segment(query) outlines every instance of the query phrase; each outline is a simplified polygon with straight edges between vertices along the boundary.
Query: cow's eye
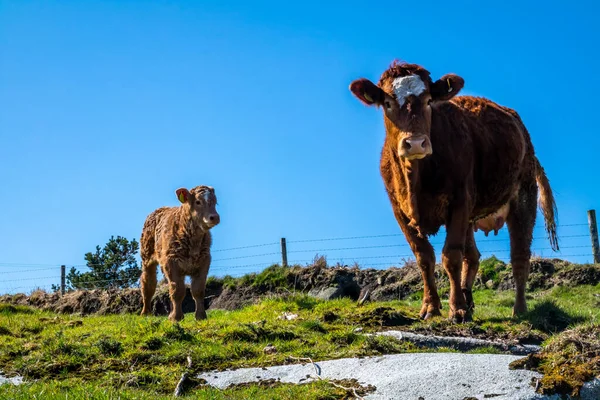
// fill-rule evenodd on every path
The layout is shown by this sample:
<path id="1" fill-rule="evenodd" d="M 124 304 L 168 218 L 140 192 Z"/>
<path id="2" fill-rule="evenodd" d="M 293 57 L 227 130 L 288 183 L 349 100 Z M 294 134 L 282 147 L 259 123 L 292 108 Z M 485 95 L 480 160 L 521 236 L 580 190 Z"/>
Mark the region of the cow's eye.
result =
<path id="1" fill-rule="evenodd" d="M 431 97 L 427 102 L 427 105 L 431 105 L 432 101 Z"/>
<path id="2" fill-rule="evenodd" d="M 198 199 L 196 202 L 197 205 L 200 205 L 201 203 Z"/>
<path id="3" fill-rule="evenodd" d="M 392 108 L 391 105 L 391 103 L 390 102 L 386 100 L 384 103 L 385 106 L 388 110 Z"/>

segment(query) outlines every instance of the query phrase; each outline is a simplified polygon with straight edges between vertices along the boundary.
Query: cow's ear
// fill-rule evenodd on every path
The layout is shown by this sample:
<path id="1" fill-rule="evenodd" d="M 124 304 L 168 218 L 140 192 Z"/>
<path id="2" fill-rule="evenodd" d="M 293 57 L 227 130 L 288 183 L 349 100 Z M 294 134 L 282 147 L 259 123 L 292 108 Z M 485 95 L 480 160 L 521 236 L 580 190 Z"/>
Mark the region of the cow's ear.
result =
<path id="1" fill-rule="evenodd" d="M 444 101 L 448 100 L 457 95 L 464 85 L 464 79 L 457 75 L 453 74 L 448 74 L 443 76 L 438 80 L 431 85 L 430 89 L 430 93 L 433 101 Z"/>
<path id="2" fill-rule="evenodd" d="M 364 78 L 362 78 L 352 82 L 349 87 L 350 91 L 362 102 L 367 105 L 372 106 L 370 105 L 380 106 L 383 104 L 385 97 L 385 92 L 369 80 Z"/>
<path id="3" fill-rule="evenodd" d="M 176 193 L 177 197 L 181 203 L 187 203 L 191 196 L 190 192 L 185 188 L 180 188 L 176 190 Z"/>

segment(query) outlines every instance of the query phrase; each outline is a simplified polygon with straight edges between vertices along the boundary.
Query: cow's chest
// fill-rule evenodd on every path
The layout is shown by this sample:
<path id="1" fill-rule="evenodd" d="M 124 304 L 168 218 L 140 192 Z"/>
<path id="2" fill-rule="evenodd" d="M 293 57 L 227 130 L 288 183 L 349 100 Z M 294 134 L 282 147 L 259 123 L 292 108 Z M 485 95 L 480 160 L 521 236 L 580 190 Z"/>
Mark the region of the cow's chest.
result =
<path id="1" fill-rule="evenodd" d="M 448 209 L 450 200 L 447 194 L 441 193 L 421 193 L 415 193 L 416 199 L 416 219 L 420 228 L 423 233 L 432 234 L 437 233 L 440 227 L 445 224 L 448 213 Z M 396 205 L 408 220 L 412 218 L 411 214 L 412 210 L 410 203 L 410 196 L 406 190 L 400 190 L 393 195 L 397 200 Z"/>

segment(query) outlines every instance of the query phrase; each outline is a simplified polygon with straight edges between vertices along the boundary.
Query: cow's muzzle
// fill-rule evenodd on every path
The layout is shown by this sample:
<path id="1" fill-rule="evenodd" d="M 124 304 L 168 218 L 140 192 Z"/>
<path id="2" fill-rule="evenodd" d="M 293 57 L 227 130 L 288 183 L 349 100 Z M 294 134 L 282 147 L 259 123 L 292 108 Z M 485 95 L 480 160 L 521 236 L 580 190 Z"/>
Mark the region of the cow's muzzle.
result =
<path id="1" fill-rule="evenodd" d="M 425 135 L 419 135 L 417 136 L 413 136 L 402 138 L 399 143 L 398 148 L 398 153 L 400 157 L 406 158 L 410 160 L 415 159 L 421 159 L 433 153 L 430 139 Z"/>

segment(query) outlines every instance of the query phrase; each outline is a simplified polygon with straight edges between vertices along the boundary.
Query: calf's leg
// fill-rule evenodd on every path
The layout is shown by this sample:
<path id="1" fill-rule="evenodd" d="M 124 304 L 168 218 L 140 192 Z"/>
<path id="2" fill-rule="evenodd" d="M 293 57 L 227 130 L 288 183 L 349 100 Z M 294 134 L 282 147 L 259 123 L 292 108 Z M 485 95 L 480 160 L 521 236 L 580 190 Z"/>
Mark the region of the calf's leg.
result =
<path id="1" fill-rule="evenodd" d="M 472 293 L 472 287 L 476 277 L 479 267 L 480 253 L 477 248 L 474 238 L 473 224 L 470 224 L 467 230 L 467 232 L 463 262 L 461 280 L 461 287 L 466 303 L 468 311 L 472 313 L 475 306 L 474 303 Z"/>
<path id="2" fill-rule="evenodd" d="M 168 262 L 164 269 L 167 277 L 169 288 L 169 292 L 172 305 L 172 309 L 169 315 L 169 319 L 174 322 L 181 321 L 184 317 L 182 309 L 182 305 L 185 295 L 185 275 L 181 274 L 177 265 L 169 263 Z"/>
<path id="3" fill-rule="evenodd" d="M 157 270 L 156 272 L 157 262 L 144 261 L 142 264 L 142 274 L 140 280 L 140 286 L 143 305 L 141 315 L 149 315 L 151 312 L 151 301 L 156 289 L 157 281 Z"/>
<path id="4" fill-rule="evenodd" d="M 207 275 L 208 271 L 208 264 L 205 268 L 201 268 L 199 273 L 196 275 L 191 277 L 191 293 L 194 299 L 195 303 L 195 316 L 196 320 L 206 319 L 207 317 L 204 305 L 205 292 Z"/>
<path id="5" fill-rule="evenodd" d="M 518 198 L 511 201 L 511 209 L 507 218 L 507 224 L 509 232 L 511 252 L 511 262 L 516 294 L 515 304 L 513 310 L 515 316 L 524 314 L 527 310 L 526 298 L 525 297 L 526 285 L 530 271 L 531 245 L 536 216 L 537 196 L 537 187 L 535 180 L 522 183 L 518 194 Z"/>

